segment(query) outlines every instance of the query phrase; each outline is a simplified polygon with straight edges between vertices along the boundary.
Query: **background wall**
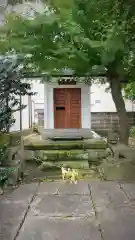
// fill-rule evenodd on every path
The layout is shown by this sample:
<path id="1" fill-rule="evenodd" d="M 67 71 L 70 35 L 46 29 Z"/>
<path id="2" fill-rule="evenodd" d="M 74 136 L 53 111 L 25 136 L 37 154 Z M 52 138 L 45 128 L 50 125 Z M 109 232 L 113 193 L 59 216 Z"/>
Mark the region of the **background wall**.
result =
<path id="1" fill-rule="evenodd" d="M 110 129 L 118 129 L 119 127 L 119 121 L 114 103 L 110 92 L 106 92 L 107 84 L 105 85 L 97 84 L 93 84 L 91 87 L 91 97 L 90 101 L 91 111 L 91 128 L 95 130 L 100 131 L 107 129 L 107 131 Z M 32 122 L 39 122 L 37 123 L 43 126 L 44 124 L 44 84 L 41 84 L 40 81 L 42 79 L 32 79 L 28 81 L 32 82 L 31 83 L 33 93 L 34 92 L 36 92 L 36 95 L 32 96 Z M 131 126 L 135 125 L 135 104 L 128 100 L 125 100 L 126 108 L 129 120 L 129 125 Z M 23 110 L 23 129 L 25 129 L 29 128 L 29 113 L 28 100 L 28 96 L 24 96 L 22 100 L 24 104 L 27 104 L 27 108 Z M 11 131 L 16 131 L 20 129 L 20 113 L 18 112 L 17 111 L 14 115 L 16 119 L 16 123 L 12 126 Z M 52 113 L 49 108 L 48 113 L 52 117 Z M 54 87 L 50 87 L 49 91 Z M 48 102 L 52 100 L 48 98 Z"/>
<path id="2" fill-rule="evenodd" d="M 93 84 L 91 87 L 91 128 L 96 131 L 104 135 L 106 135 L 108 131 L 113 130 L 119 130 L 119 119 L 116 110 L 115 105 L 112 99 L 112 97 L 110 91 L 106 91 L 106 89 L 108 86 L 108 84 L 100 85 L 102 84 Z M 127 112 L 128 117 L 129 127 L 134 126 L 135 124 L 135 105 L 132 101 L 125 99 L 125 104 Z M 123 95 L 124 97 L 124 93 L 123 91 Z"/>
<path id="3" fill-rule="evenodd" d="M 108 84 L 100 85 L 102 84 L 92 84 L 91 89 L 91 112 L 116 112 L 115 104 L 114 104 L 110 91 L 110 89 L 107 93 L 106 89 L 108 86 Z M 135 111 L 135 104 L 132 103 L 132 101 L 125 99 L 125 103 L 127 112 Z M 124 96 L 124 91 L 123 94 Z"/>
<path id="4" fill-rule="evenodd" d="M 91 126 L 92 130 L 94 130 L 100 133 L 103 133 L 103 135 L 106 135 L 108 131 L 113 130 L 119 131 L 119 120 L 118 116 L 116 112 L 99 112 L 101 113 L 96 112 L 92 112 L 91 115 Z M 135 112 L 127 112 L 128 118 L 129 127 L 135 126 Z"/>

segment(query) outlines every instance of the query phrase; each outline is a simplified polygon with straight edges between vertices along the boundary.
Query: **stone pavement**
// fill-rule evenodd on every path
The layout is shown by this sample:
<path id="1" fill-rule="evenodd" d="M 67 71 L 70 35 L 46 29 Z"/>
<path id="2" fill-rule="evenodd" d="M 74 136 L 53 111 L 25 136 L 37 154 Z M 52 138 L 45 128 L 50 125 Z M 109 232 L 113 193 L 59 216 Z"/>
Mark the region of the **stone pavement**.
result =
<path id="1" fill-rule="evenodd" d="M 89 181 L 80 181 L 77 185 L 60 182 L 45 182 L 40 184 L 36 183 L 26 184 L 28 185 L 22 185 L 11 193 L 4 196 L 0 196 L 0 240 L 129 240 L 135 240 L 135 183 L 124 183 L 120 184 L 116 182 L 105 182 L 98 180 L 93 180 Z"/>

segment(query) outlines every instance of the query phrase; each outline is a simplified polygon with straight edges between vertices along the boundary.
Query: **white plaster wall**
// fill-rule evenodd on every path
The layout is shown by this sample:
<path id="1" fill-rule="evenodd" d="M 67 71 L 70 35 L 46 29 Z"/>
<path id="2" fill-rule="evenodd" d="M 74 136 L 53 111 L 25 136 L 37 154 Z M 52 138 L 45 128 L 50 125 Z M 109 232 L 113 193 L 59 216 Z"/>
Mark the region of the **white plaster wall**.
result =
<path id="1" fill-rule="evenodd" d="M 28 129 L 29 127 L 29 113 L 28 100 L 28 96 L 23 96 L 22 99 L 22 104 L 27 105 L 27 107 L 26 108 L 22 110 L 22 129 Z"/>
<path id="2" fill-rule="evenodd" d="M 91 89 L 90 103 L 91 107 L 91 112 L 116 112 L 115 103 L 114 105 L 110 91 L 106 92 L 107 84 L 102 85 L 100 84 L 92 84 Z M 38 93 L 37 95 L 33 97 L 33 99 L 35 102 L 35 109 L 44 109 L 44 88 L 43 84 L 40 83 L 40 79 L 35 82 L 33 82 L 33 90 Z M 133 105 L 132 101 L 126 99 L 125 102 L 127 112 L 128 111 L 135 111 L 135 102 Z M 87 88 L 89 88 L 88 85 Z"/>
<path id="3" fill-rule="evenodd" d="M 38 109 L 44 109 L 44 101 L 43 103 L 39 102 L 35 102 L 35 110 Z"/>
<path id="4" fill-rule="evenodd" d="M 44 111 L 44 84 L 41 83 L 41 79 L 39 78 L 35 78 L 37 79 L 31 79 L 32 83 L 31 82 L 32 92 L 36 93 L 36 94 L 32 96 L 32 115 L 33 123 L 36 122 L 37 124 L 38 120 L 36 112 L 36 109 L 43 109 Z"/>
<path id="5" fill-rule="evenodd" d="M 81 120 L 82 128 L 90 128 L 91 126 L 90 108 L 90 88 L 86 85 L 80 84 L 74 85 L 76 86 L 68 85 L 60 85 L 53 83 L 45 83 L 45 94 L 44 92 L 45 100 L 45 104 L 44 113 L 45 111 L 44 118 L 44 127 L 47 128 L 53 129 L 54 127 L 54 110 L 53 93 L 53 89 L 56 88 L 73 88 L 73 87 L 77 88 L 81 88 Z"/>
<path id="6" fill-rule="evenodd" d="M 32 79 L 32 84 L 31 82 L 32 90 L 32 91 L 36 93 L 33 97 L 32 95 L 32 99 L 35 103 L 36 105 L 36 103 L 39 104 L 39 103 L 43 104 L 44 102 L 44 83 L 43 85 L 40 81 L 42 80 L 38 79 Z"/>
<path id="7" fill-rule="evenodd" d="M 114 104 L 110 91 L 106 92 L 107 84 L 102 85 L 100 84 L 92 84 L 91 89 L 91 112 L 116 112 L 115 104 Z M 135 104 L 131 103 L 133 102 L 129 100 L 125 100 L 125 103 L 126 109 L 128 112 L 133 111 L 135 111 Z M 124 93 L 123 94 L 124 96 Z"/>

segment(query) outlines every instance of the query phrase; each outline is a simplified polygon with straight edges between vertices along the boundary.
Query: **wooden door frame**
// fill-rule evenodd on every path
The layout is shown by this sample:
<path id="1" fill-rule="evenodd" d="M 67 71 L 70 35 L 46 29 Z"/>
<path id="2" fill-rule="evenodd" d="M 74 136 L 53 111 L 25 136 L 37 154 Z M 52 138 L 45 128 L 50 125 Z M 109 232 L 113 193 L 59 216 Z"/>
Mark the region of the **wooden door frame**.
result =
<path id="1" fill-rule="evenodd" d="M 55 94 L 56 88 L 53 88 L 53 104 L 54 118 L 54 130 L 56 127 L 55 128 L 56 124 L 56 116 L 55 118 L 56 114 L 56 110 L 55 99 Z"/>
<path id="2" fill-rule="evenodd" d="M 56 122 L 56 117 L 55 119 L 56 113 L 55 100 L 55 89 L 57 88 L 53 88 L 53 104 L 54 118 L 54 128 L 55 130 Z"/>

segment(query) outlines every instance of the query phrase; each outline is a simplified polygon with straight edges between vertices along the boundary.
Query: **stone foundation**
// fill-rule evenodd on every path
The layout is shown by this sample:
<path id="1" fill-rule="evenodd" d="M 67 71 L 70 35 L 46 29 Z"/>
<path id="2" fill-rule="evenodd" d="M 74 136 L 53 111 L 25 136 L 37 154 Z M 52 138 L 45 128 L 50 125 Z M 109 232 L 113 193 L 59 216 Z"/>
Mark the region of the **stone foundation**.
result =
<path id="1" fill-rule="evenodd" d="M 44 170 L 45 178 L 54 175 L 61 179 L 61 166 L 64 166 L 65 168 L 78 169 L 79 174 L 82 178 L 87 176 L 91 177 L 93 172 L 97 174 L 96 169 L 100 164 L 103 159 L 108 156 L 109 153 L 107 148 L 107 144 L 105 140 L 100 137 L 96 134 L 95 138 L 86 139 L 82 140 L 73 140 L 71 139 L 67 141 L 63 140 L 56 141 L 50 140 L 43 140 L 39 138 L 30 140 L 25 143 L 25 151 L 26 167 L 28 162 L 29 164 L 31 159 L 33 159 L 33 162 L 37 162 L 38 166 L 37 166 L 42 172 Z M 92 168 L 95 166 L 94 171 Z"/>
<path id="2" fill-rule="evenodd" d="M 24 159 L 22 159 L 20 151 L 20 146 L 16 146 L 16 147 L 9 148 L 9 156 L 8 161 L 6 166 L 10 169 L 8 175 L 8 183 L 11 185 L 15 185 L 21 176 L 21 172 L 22 174 L 24 170 Z"/>
<path id="3" fill-rule="evenodd" d="M 85 149 L 83 150 L 90 149 L 106 149 L 107 147 L 107 143 L 102 139 L 87 139 L 89 140 L 75 141 L 50 141 L 48 140 L 30 141 L 25 144 L 24 147 L 25 150 L 34 150 L 32 151 L 39 150 L 63 150 L 80 149 Z"/>

